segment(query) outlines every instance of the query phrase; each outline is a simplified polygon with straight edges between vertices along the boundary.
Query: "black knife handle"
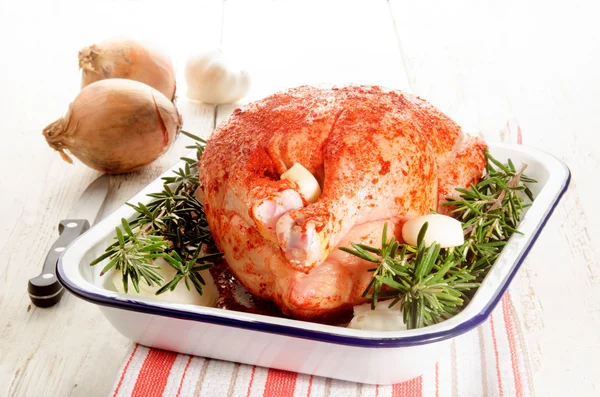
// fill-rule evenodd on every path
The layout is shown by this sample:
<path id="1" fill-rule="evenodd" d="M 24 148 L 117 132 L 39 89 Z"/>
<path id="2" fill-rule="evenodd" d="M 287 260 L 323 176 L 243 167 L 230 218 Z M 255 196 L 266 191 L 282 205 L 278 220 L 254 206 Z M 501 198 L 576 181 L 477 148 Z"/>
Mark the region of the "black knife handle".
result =
<path id="1" fill-rule="evenodd" d="M 89 229 L 90 225 L 88 221 L 84 219 L 67 219 L 59 222 L 59 232 L 60 236 L 52 246 L 45 259 L 42 271 L 40 275 L 29 280 L 28 285 L 28 293 L 33 304 L 39 307 L 49 307 L 59 302 L 64 292 L 64 288 L 60 284 L 56 276 L 56 267 L 59 257 L 69 244 L 82 234 Z"/>

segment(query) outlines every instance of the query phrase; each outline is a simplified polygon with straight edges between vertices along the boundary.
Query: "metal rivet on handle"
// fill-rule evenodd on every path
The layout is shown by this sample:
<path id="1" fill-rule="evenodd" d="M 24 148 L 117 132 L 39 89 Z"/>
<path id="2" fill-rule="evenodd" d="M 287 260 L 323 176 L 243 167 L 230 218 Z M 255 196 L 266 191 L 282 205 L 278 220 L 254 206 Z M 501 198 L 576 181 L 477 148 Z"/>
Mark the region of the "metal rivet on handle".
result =
<path id="1" fill-rule="evenodd" d="M 56 252 L 61 252 L 65 250 L 65 247 L 58 247 L 54 249 Z"/>
<path id="2" fill-rule="evenodd" d="M 54 276 L 53 274 L 47 273 L 45 274 L 44 275 L 43 273 L 42 278 L 47 279 L 53 278 Z"/>
<path id="3" fill-rule="evenodd" d="M 77 226 L 77 223 L 75 222 L 71 222 L 67 224 L 66 227 L 73 228 Z"/>

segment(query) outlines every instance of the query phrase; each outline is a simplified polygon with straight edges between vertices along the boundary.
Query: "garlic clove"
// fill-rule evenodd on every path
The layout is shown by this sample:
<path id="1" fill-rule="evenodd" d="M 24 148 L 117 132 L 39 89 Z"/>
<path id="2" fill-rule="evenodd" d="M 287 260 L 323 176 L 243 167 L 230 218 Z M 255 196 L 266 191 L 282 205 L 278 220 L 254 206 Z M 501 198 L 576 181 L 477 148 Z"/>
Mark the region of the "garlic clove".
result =
<path id="1" fill-rule="evenodd" d="M 285 179 L 298 183 L 300 193 L 308 202 L 312 203 L 316 202 L 321 194 L 321 189 L 317 180 L 305 167 L 298 163 L 294 163 L 293 166 L 281 175 L 280 179 Z"/>
<path id="2" fill-rule="evenodd" d="M 212 50 L 195 55 L 189 58 L 185 67 L 185 76 L 188 87 L 187 96 L 191 99 L 213 104 L 235 103 L 245 96 L 249 90 L 251 81 L 248 72 L 240 66 L 221 50 Z"/>
<path id="3" fill-rule="evenodd" d="M 409 220 L 402 226 L 402 238 L 406 244 L 417 245 L 417 239 L 423 225 L 427 222 L 428 224 L 424 239 L 425 239 L 425 245 L 428 247 L 435 242 L 439 243 L 441 248 L 455 247 L 464 243 L 465 239 L 461 222 L 449 216 L 437 214 L 422 215 Z"/>
<path id="4" fill-rule="evenodd" d="M 463 245 L 464 241 L 464 235 L 461 222 L 449 216 L 438 214 L 431 214 L 420 216 L 409 220 L 403 225 L 402 232 L 402 237 L 405 243 L 412 245 L 417 245 L 417 239 L 420 231 L 425 222 L 429 223 L 424 237 L 425 245 L 430 246 L 434 241 L 440 244 L 440 248 L 446 248 Z"/>
<path id="5" fill-rule="evenodd" d="M 152 286 L 148 286 L 144 280 L 140 280 L 139 285 L 140 292 L 138 293 L 130 283 L 127 294 L 129 295 L 147 298 L 151 298 L 171 302 L 213 307 L 215 306 L 218 298 L 218 291 L 209 270 L 205 270 L 200 272 L 206 283 L 203 287 L 203 295 L 198 294 L 195 288 L 191 285 L 188 291 L 184 280 L 181 280 L 173 291 L 167 291 L 160 295 L 155 294 L 160 287 L 156 285 Z M 164 259 L 159 258 L 152 262 L 160 268 L 155 270 L 168 282 L 174 278 L 176 271 Z M 111 280 L 114 287 L 118 292 L 125 293 L 122 278 L 122 272 L 112 270 Z"/>
<path id="6" fill-rule="evenodd" d="M 360 305 L 354 307 L 354 315 L 351 321 L 348 325 L 348 328 L 375 331 L 387 331 L 406 330 L 407 328 L 404 323 L 402 313 L 397 305 L 392 308 L 388 308 L 390 302 L 380 301 L 374 310 L 371 309 L 371 303 L 367 303 Z"/>

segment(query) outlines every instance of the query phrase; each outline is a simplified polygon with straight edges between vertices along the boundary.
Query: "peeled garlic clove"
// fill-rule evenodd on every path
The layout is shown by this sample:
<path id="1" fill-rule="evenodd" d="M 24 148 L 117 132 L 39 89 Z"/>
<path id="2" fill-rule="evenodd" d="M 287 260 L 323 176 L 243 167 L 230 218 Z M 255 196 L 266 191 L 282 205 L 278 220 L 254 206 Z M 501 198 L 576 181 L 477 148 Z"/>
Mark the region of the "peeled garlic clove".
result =
<path id="1" fill-rule="evenodd" d="M 294 163 L 293 166 L 281 175 L 280 179 L 286 179 L 297 183 L 299 187 L 300 193 L 308 202 L 312 203 L 316 202 L 321 194 L 321 189 L 317 180 L 305 167 L 298 163 Z"/>
<path id="2" fill-rule="evenodd" d="M 215 104 L 234 103 L 242 98 L 248 93 L 250 86 L 250 78 L 248 72 L 239 66 L 220 50 L 214 50 L 196 55 L 189 58 L 186 64 L 185 71 L 185 76 L 188 86 L 187 96 L 191 99 L 198 100 L 207 103 Z"/>
<path id="3" fill-rule="evenodd" d="M 461 222 L 449 216 L 438 214 L 431 214 L 420 216 L 409 220 L 403 225 L 402 232 L 402 239 L 408 244 L 413 245 L 417 245 L 417 239 L 420 231 L 425 222 L 429 223 L 424 237 L 425 245 L 430 246 L 434 241 L 440 244 L 440 248 L 446 248 L 463 245 L 464 241 L 464 236 Z"/>
<path id="4" fill-rule="evenodd" d="M 402 313 L 397 305 L 389 309 L 389 302 L 382 301 L 379 302 L 374 310 L 371 309 L 371 303 L 367 303 L 360 305 L 354 307 L 354 315 L 347 328 L 376 331 L 387 331 L 406 330 L 407 328 L 403 321 Z"/>
<path id="5" fill-rule="evenodd" d="M 160 295 L 155 294 L 160 287 L 159 285 L 148 286 L 144 280 L 140 280 L 139 285 L 140 292 L 138 293 L 130 282 L 127 294 L 140 297 L 157 299 L 171 302 L 213 307 L 215 306 L 218 298 L 218 291 L 209 270 L 203 270 L 200 273 L 207 284 L 203 286 L 203 295 L 198 294 L 194 286 L 190 284 L 190 289 L 188 290 L 183 279 L 182 279 L 173 291 L 167 291 Z M 174 278 L 176 271 L 163 259 L 159 258 L 152 262 L 160 268 L 155 270 L 163 277 L 166 283 Z M 112 284 L 118 292 L 125 293 L 122 281 L 122 272 L 112 270 Z"/>

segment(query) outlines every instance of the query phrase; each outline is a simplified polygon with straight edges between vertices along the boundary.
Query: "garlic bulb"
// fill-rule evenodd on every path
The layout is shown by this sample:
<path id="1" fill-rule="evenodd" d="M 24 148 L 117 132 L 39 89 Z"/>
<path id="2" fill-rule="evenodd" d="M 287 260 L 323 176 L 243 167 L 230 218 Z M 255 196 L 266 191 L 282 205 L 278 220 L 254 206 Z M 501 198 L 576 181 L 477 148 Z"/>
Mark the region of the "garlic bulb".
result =
<path id="1" fill-rule="evenodd" d="M 420 230 L 426 221 L 428 225 L 424 238 L 426 246 L 430 246 L 434 241 L 440 244 L 440 248 L 446 248 L 463 245 L 464 241 L 464 236 L 461 222 L 449 216 L 438 214 L 431 214 L 420 216 L 409 220 L 403 225 L 402 232 L 402 237 L 405 242 L 411 245 L 417 245 L 417 240 Z"/>
<path id="2" fill-rule="evenodd" d="M 188 85 L 187 96 L 191 99 L 198 100 L 206 103 L 217 104 L 234 103 L 242 98 L 247 94 L 250 87 L 250 78 L 248 72 L 237 65 L 230 59 L 220 49 L 202 53 L 189 58 L 185 67 L 185 77 Z"/>
<path id="3" fill-rule="evenodd" d="M 204 270 L 200 272 L 206 283 L 203 287 L 203 293 L 201 296 L 191 284 L 188 290 L 183 279 L 179 282 L 173 291 L 167 291 L 160 295 L 155 294 L 160 287 L 156 285 L 150 287 L 143 279 L 139 283 L 139 293 L 130 285 L 127 293 L 129 295 L 162 300 L 171 302 L 213 307 L 215 306 L 218 298 L 218 291 L 209 270 Z M 159 258 L 152 262 L 160 267 L 156 270 L 167 282 L 173 279 L 177 271 L 162 258 Z M 121 272 L 112 270 L 111 280 L 114 287 L 118 292 L 125 293 L 123 285 Z"/>
<path id="4" fill-rule="evenodd" d="M 367 303 L 360 305 L 354 307 L 354 315 L 347 328 L 364 330 L 379 331 L 387 331 L 406 330 L 407 328 L 404 323 L 402 313 L 397 305 L 392 308 L 388 307 L 390 301 L 380 301 L 374 310 L 371 309 L 371 303 Z"/>

